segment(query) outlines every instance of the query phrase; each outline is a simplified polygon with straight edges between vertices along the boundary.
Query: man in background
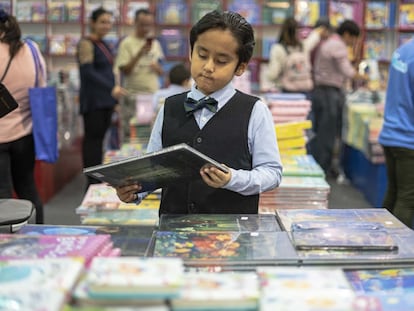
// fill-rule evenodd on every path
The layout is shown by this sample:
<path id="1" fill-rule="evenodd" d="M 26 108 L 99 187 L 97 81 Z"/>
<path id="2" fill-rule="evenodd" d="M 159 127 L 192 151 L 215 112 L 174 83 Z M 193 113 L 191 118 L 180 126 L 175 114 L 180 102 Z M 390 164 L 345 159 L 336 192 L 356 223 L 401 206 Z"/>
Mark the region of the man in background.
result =
<path id="1" fill-rule="evenodd" d="M 387 172 L 387 189 L 383 205 L 399 219 L 409 227 L 414 229 L 414 38 L 399 47 L 393 54 L 389 68 L 389 76 L 385 101 L 384 120 L 383 126 L 379 138 L 379 143 L 383 146 L 385 156 Z"/>
<path id="2" fill-rule="evenodd" d="M 160 88 L 159 79 L 163 72 L 160 62 L 165 58 L 160 44 L 158 40 L 154 38 L 154 27 L 155 23 L 153 14 L 148 9 L 138 9 L 135 14 L 135 32 L 121 41 L 118 51 L 115 66 L 122 74 L 124 85 L 129 94 L 123 101 L 121 105 L 121 121 L 124 140 L 130 137 L 129 120 L 136 115 L 136 94 L 154 93 Z"/>
<path id="3" fill-rule="evenodd" d="M 359 26 L 352 20 L 345 20 L 338 28 L 336 33 L 329 34 L 329 37 L 322 41 L 315 56 L 313 72 L 314 70 L 314 75 L 315 87 L 312 93 L 312 106 L 313 130 L 315 135 L 309 143 L 310 152 L 325 172 L 326 176 L 336 178 L 338 177 L 343 178 L 342 171 L 339 167 L 341 165 L 333 163 L 333 158 L 335 146 L 339 146 L 336 153 L 340 154 L 342 122 L 342 112 L 345 102 L 345 86 L 348 79 L 363 79 L 354 68 L 348 56 L 348 47 L 352 47 L 356 42 L 359 36 L 360 32 Z"/>

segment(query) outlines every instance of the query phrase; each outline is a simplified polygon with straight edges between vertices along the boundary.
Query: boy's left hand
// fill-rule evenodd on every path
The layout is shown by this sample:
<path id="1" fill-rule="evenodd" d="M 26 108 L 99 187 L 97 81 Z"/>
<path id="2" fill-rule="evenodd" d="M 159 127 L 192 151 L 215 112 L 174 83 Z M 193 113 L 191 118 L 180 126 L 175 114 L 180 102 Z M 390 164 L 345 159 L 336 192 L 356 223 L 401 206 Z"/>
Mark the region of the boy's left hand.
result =
<path id="1" fill-rule="evenodd" d="M 228 173 L 226 173 L 215 167 L 211 166 L 204 166 L 200 171 L 201 176 L 204 182 L 211 187 L 216 188 L 221 188 L 227 184 L 230 181 L 231 177 L 231 173 L 230 168 Z"/>

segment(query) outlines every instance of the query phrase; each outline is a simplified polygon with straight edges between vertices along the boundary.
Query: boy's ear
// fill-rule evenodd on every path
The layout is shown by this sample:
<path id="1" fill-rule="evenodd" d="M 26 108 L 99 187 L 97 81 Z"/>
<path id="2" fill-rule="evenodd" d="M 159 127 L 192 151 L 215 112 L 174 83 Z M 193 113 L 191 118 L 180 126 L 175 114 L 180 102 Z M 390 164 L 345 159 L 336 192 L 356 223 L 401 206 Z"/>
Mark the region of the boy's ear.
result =
<path id="1" fill-rule="evenodd" d="M 247 63 L 243 63 L 239 64 L 239 65 L 236 70 L 235 73 L 236 76 L 240 76 L 244 73 L 247 68 Z"/>

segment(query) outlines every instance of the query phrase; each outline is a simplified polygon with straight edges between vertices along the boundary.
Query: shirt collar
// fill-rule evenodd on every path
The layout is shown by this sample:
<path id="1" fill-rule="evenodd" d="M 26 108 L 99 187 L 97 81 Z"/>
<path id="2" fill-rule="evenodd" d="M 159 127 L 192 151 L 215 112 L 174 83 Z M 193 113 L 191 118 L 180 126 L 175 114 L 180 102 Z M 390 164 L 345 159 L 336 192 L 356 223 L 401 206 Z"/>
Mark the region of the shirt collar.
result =
<path id="1" fill-rule="evenodd" d="M 218 110 L 226 104 L 230 98 L 234 95 L 236 91 L 232 83 L 233 82 L 229 82 L 226 86 L 219 90 L 209 95 L 208 97 L 212 97 L 218 101 Z M 199 100 L 207 96 L 197 89 L 195 84 L 193 84 L 190 91 L 187 96 L 194 99 L 195 100 Z"/>

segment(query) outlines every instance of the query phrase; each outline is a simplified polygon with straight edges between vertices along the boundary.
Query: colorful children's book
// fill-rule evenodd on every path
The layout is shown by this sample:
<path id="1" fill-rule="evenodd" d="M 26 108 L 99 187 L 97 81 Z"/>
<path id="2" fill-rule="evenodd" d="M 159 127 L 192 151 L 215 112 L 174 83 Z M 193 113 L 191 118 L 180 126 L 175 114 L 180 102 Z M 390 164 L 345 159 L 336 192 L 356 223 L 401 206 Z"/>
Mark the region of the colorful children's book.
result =
<path id="1" fill-rule="evenodd" d="M 195 0 L 197 1 L 192 1 L 192 9 L 191 7 L 192 15 L 192 22 L 194 23 L 198 21 L 202 17 L 209 12 L 213 11 L 214 10 L 221 10 L 222 6 L 222 1 L 218 0 Z"/>
<path id="2" fill-rule="evenodd" d="M 297 256 L 286 232 L 178 232 L 156 231 L 153 238 L 154 244 L 153 257 L 178 257 L 182 258 L 188 263 L 199 265 L 215 262 L 222 264 L 234 264 L 235 262 L 252 264 L 255 260 L 262 261 L 272 261 L 282 258 L 296 258 Z"/>
<path id="3" fill-rule="evenodd" d="M 409 29 L 414 28 L 414 3 L 400 3 L 399 6 L 399 26 L 402 28 L 407 28 Z"/>
<path id="4" fill-rule="evenodd" d="M 261 21 L 260 14 L 261 10 L 259 2 L 261 1 L 253 0 L 234 0 L 229 2 L 226 8 L 230 11 L 238 12 L 241 15 L 251 24 L 253 25 L 257 25 L 261 23 Z"/>
<path id="5" fill-rule="evenodd" d="M 211 231 L 259 232 L 267 231 L 269 232 L 280 231 L 279 225 L 277 223 L 276 218 L 272 215 L 244 214 L 190 214 L 186 215 L 161 215 L 159 229 L 161 231 L 179 231 L 188 232 Z"/>
<path id="6" fill-rule="evenodd" d="M 51 258 L 68 257 L 79 257 L 84 259 L 86 264 L 108 243 L 110 242 L 110 235 L 89 235 L 71 236 L 67 235 L 63 236 L 45 235 L 41 235 L 37 236 L 33 235 L 7 234 L 0 234 L 0 260 L 19 259 Z"/>
<path id="7" fill-rule="evenodd" d="M 97 299 L 101 298 L 106 299 L 110 298 L 115 299 L 134 299 L 138 298 L 147 299 L 164 299 L 177 297 L 181 289 L 184 271 L 183 261 L 178 258 L 148 258 L 132 257 L 102 258 L 98 257 L 93 259 L 86 276 L 86 280 L 88 284 L 89 295 Z"/>
<path id="8" fill-rule="evenodd" d="M 187 1 L 183 0 L 162 0 L 158 1 L 156 9 L 157 9 L 156 14 L 157 22 L 160 24 L 184 24 L 188 23 L 188 10 Z"/>
<path id="9" fill-rule="evenodd" d="M 83 269 L 84 265 L 82 260 L 71 258 L 40 258 L 38 259 L 17 259 L 0 261 L 0 296 L 5 289 L 9 290 L 13 289 L 17 291 L 25 291 L 33 289 L 41 288 L 46 291 L 56 289 L 68 292 L 73 288 Z"/>
<path id="10" fill-rule="evenodd" d="M 6 288 L 0 292 L 1 310 L 9 311 L 13 310 L 32 311 L 54 311 L 61 310 L 66 302 L 67 294 L 59 289 L 55 289 L 45 290 L 40 288 L 22 291 L 21 290 L 11 289 Z"/>
<path id="11" fill-rule="evenodd" d="M 137 209 L 127 210 L 103 211 L 97 211 L 88 213 L 88 215 L 81 217 L 81 223 L 84 225 L 141 225 L 154 226 L 158 225 L 159 215 L 158 208 L 146 208 L 142 207 Z"/>
<path id="12" fill-rule="evenodd" d="M 192 310 L 243 310 L 247 311 L 252 310 L 257 310 L 260 295 L 259 286 L 259 282 L 257 274 L 253 272 L 189 272 L 184 274 L 183 281 L 184 284 L 179 297 L 172 299 L 171 303 L 173 311 Z"/>
<path id="13" fill-rule="evenodd" d="M 365 9 L 365 26 L 368 28 L 384 28 L 389 27 L 389 3 L 385 1 L 367 1 Z"/>
<path id="14" fill-rule="evenodd" d="M 353 303 L 355 295 L 346 278 L 342 270 L 338 268 L 309 268 L 305 267 L 301 268 L 293 267 L 258 267 L 257 271 L 262 286 L 261 289 L 260 310 L 265 311 L 283 310 L 288 311 L 300 310 L 303 311 L 342 311 L 361 310 L 354 308 Z"/>

